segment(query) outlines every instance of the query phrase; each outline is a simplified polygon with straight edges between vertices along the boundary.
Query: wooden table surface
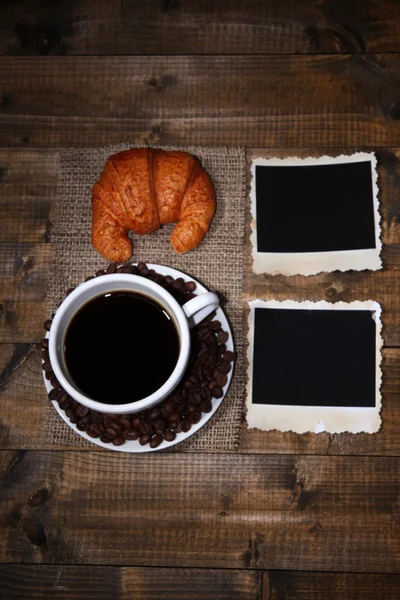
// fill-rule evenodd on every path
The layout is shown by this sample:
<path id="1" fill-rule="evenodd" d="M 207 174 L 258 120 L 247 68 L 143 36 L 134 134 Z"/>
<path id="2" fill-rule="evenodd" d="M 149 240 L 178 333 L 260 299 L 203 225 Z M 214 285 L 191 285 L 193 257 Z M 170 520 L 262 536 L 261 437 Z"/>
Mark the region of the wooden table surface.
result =
<path id="1" fill-rule="evenodd" d="M 0 4 L 0 449 L 0 599 L 22 598 L 124 600 L 196 599 L 285 600 L 394 599 L 400 597 L 400 142 L 400 3 L 396 0 L 278 0 L 190 0 L 125 1 L 96 0 L 3 0 Z M 47 399 L 42 381 L 37 343 L 41 337 L 47 285 L 51 274 L 53 213 L 59 174 L 58 148 L 126 141 L 159 144 L 242 145 L 252 153 L 278 156 L 349 152 L 359 149 L 375 149 L 378 156 L 384 271 L 333 273 L 310 277 L 254 276 L 246 262 L 244 304 L 249 297 L 341 300 L 374 299 L 382 303 L 384 332 L 382 429 L 376 435 L 301 435 L 243 429 L 240 446 L 236 452 L 183 452 L 130 456 L 91 448 L 59 447 L 39 435 Z"/>

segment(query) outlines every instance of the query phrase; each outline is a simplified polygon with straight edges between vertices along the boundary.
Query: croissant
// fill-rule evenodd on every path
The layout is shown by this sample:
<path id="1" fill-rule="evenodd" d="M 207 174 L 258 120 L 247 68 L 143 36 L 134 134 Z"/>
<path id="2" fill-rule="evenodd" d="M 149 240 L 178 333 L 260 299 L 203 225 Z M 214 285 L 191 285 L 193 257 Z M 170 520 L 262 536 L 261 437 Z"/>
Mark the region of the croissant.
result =
<path id="1" fill-rule="evenodd" d="M 176 252 L 182 253 L 197 247 L 208 230 L 215 212 L 216 205 L 214 188 L 209 176 L 195 157 L 185 152 L 143 149 L 131 149 L 109 157 L 99 181 L 92 188 L 92 244 L 98 252 L 110 261 L 123 262 L 132 256 L 132 243 L 128 236 L 130 229 L 139 234 L 146 234 L 156 231 L 161 225 L 179 221 L 171 233 L 171 244 Z"/>

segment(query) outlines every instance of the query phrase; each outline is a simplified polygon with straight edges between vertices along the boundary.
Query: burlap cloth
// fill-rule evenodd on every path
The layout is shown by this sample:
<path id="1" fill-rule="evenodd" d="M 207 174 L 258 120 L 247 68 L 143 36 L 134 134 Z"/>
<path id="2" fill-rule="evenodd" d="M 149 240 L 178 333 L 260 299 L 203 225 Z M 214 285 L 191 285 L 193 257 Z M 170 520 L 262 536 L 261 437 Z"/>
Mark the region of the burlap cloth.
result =
<path id="1" fill-rule="evenodd" d="M 212 178 L 216 190 L 217 210 L 210 229 L 198 249 L 180 256 L 173 251 L 170 245 L 170 236 L 173 226 L 164 226 L 154 234 L 142 236 L 133 235 L 133 260 L 164 264 L 183 271 L 197 279 L 211 290 L 218 291 L 223 299 L 223 306 L 234 332 L 234 340 L 238 355 L 233 378 L 229 391 L 221 407 L 209 422 L 196 434 L 175 448 L 179 450 L 232 450 L 238 443 L 243 406 L 245 383 L 245 375 L 243 365 L 243 297 L 242 293 L 246 163 L 244 148 L 187 147 L 182 149 L 197 156 Z M 90 241 L 91 219 L 91 187 L 100 175 L 107 157 L 133 145 L 122 144 L 92 149 L 70 149 L 61 151 L 60 162 L 61 172 L 51 241 L 54 247 L 52 276 L 47 299 L 48 312 L 52 313 L 64 297 L 66 288 L 75 286 L 107 263 L 92 247 Z M 43 434 L 57 445 L 91 446 L 91 444 L 73 432 L 61 419 L 53 408 L 48 405 Z"/>

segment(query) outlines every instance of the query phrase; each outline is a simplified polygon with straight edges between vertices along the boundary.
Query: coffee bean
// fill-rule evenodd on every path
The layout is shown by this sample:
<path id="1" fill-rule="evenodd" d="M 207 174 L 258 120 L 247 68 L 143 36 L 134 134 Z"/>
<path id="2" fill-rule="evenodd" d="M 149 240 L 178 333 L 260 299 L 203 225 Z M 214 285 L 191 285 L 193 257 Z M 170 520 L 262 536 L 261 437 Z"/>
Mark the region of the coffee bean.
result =
<path id="1" fill-rule="evenodd" d="M 172 283 L 174 280 L 175 279 L 171 276 L 167 275 L 166 277 L 165 275 L 165 281 L 168 285 L 172 284 Z"/>
<path id="2" fill-rule="evenodd" d="M 49 342 L 48 338 L 43 338 L 42 340 L 41 338 L 40 344 L 43 349 L 48 349 Z"/>
<path id="3" fill-rule="evenodd" d="M 216 364 L 217 360 L 215 356 L 215 355 L 210 354 L 207 359 L 207 364 L 212 368 L 214 368 L 215 364 Z"/>
<path id="4" fill-rule="evenodd" d="M 105 424 L 103 423 L 98 423 L 98 426 L 102 434 L 105 432 L 106 428 Z"/>
<path id="5" fill-rule="evenodd" d="M 51 401 L 55 400 L 59 392 L 60 391 L 54 388 L 49 392 L 48 396 Z"/>
<path id="6" fill-rule="evenodd" d="M 57 400 L 60 405 L 65 403 L 65 401 L 69 399 L 69 396 L 67 392 L 63 390 L 58 390 L 56 391 L 60 392 L 57 396 Z"/>
<path id="7" fill-rule="evenodd" d="M 103 421 L 103 416 L 102 414 L 97 412 L 98 411 L 91 411 L 91 418 L 94 424 L 95 423 L 99 423 Z"/>
<path id="8" fill-rule="evenodd" d="M 87 430 L 89 426 L 81 421 L 77 423 L 77 429 L 80 431 L 85 431 Z"/>
<path id="9" fill-rule="evenodd" d="M 210 326 L 210 330 L 213 331 L 217 331 L 221 330 L 221 323 L 218 321 L 213 321 Z"/>
<path id="10" fill-rule="evenodd" d="M 202 400 L 202 402 L 200 404 L 200 408 L 203 413 L 207 413 L 211 412 L 212 408 L 212 404 L 211 401 L 207 400 Z"/>
<path id="11" fill-rule="evenodd" d="M 229 362 L 231 362 L 235 359 L 235 355 L 234 352 L 228 350 L 222 355 L 223 360 L 225 360 Z"/>
<path id="12" fill-rule="evenodd" d="M 139 440 L 139 444 L 143 446 L 150 442 L 151 437 L 150 434 L 146 433 L 144 433 L 140 436 Z"/>
<path id="13" fill-rule="evenodd" d="M 182 421 L 181 426 L 182 432 L 188 432 L 191 428 L 192 424 L 190 419 L 188 418 L 187 418 Z"/>
<path id="14" fill-rule="evenodd" d="M 164 407 L 168 414 L 172 414 L 175 410 L 175 403 L 174 403 L 171 398 L 170 400 L 168 400 L 164 406 Z"/>
<path id="15" fill-rule="evenodd" d="M 199 350 L 198 357 L 199 359 L 203 358 L 203 357 L 208 355 L 208 348 L 205 346 L 204 346 Z"/>
<path id="16" fill-rule="evenodd" d="M 136 429 L 139 429 L 141 424 L 141 419 L 138 417 L 134 417 L 132 420 L 132 427 Z"/>
<path id="17" fill-rule="evenodd" d="M 165 431 L 166 427 L 166 424 L 164 420 L 160 418 L 154 421 L 153 425 L 157 434 L 161 434 Z"/>
<path id="18" fill-rule="evenodd" d="M 189 413 L 189 414 L 197 411 L 196 405 L 195 407 L 193 404 L 189 404 L 187 407 L 187 413 Z"/>
<path id="19" fill-rule="evenodd" d="M 146 415 L 148 419 L 152 421 L 160 417 L 160 409 L 158 408 L 153 408 Z"/>
<path id="20" fill-rule="evenodd" d="M 226 351 L 226 345 L 224 344 L 219 344 L 217 347 L 217 354 L 221 355 L 225 353 Z"/>
<path id="21" fill-rule="evenodd" d="M 185 282 L 185 287 L 186 291 L 190 293 L 195 291 L 196 287 L 197 287 L 195 282 L 193 281 L 189 281 Z"/>
<path id="22" fill-rule="evenodd" d="M 119 419 L 119 415 L 115 414 L 107 413 L 107 417 L 112 420 L 114 421 L 118 421 Z"/>
<path id="23" fill-rule="evenodd" d="M 139 262 L 141 263 L 138 263 L 137 268 L 139 272 L 140 273 L 141 273 L 143 269 L 148 270 L 147 264 L 143 262 Z"/>
<path id="24" fill-rule="evenodd" d="M 87 432 L 90 437 L 94 437 L 95 438 L 100 436 L 101 432 L 99 427 L 97 423 L 92 423 L 89 428 Z"/>
<path id="25" fill-rule="evenodd" d="M 224 360 L 219 364 L 218 369 L 220 372 L 225 374 L 229 373 L 232 367 L 231 366 L 230 362 Z"/>
<path id="26" fill-rule="evenodd" d="M 105 275 L 106 273 L 104 269 L 101 269 L 99 270 L 95 273 L 96 278 L 97 277 L 99 277 Z"/>
<path id="27" fill-rule="evenodd" d="M 94 276 L 88 276 L 85 280 L 85 282 L 89 281 L 95 278 Z"/>
<path id="28" fill-rule="evenodd" d="M 217 386 L 224 387 L 226 384 L 228 379 L 226 374 L 217 372 L 216 378 L 215 382 L 216 381 Z"/>
<path id="29" fill-rule="evenodd" d="M 218 333 L 217 339 L 218 337 L 218 341 L 222 344 L 224 344 L 228 341 L 229 337 L 229 334 L 226 332 L 222 330 Z"/>
<path id="30" fill-rule="evenodd" d="M 161 406 L 160 411 L 161 416 L 164 420 L 165 419 L 168 417 L 168 413 L 164 406 Z"/>
<path id="31" fill-rule="evenodd" d="M 211 391 L 213 397 L 217 399 L 222 397 L 223 395 L 223 390 L 221 386 L 215 385 Z"/>
<path id="32" fill-rule="evenodd" d="M 176 422 L 180 421 L 181 417 L 181 415 L 179 413 L 175 412 L 168 416 L 168 421 L 171 422 Z"/>
<path id="33" fill-rule="evenodd" d="M 112 440 L 105 435 L 104 434 L 100 436 L 100 440 L 104 443 L 109 444 L 107 443 L 111 443 Z"/>
<path id="34" fill-rule="evenodd" d="M 191 403 L 195 405 L 197 405 L 196 406 L 200 404 L 202 397 L 201 399 L 201 395 L 199 392 L 195 392 L 192 394 Z"/>
<path id="35" fill-rule="evenodd" d="M 53 371 L 45 371 L 45 378 L 50 381 L 55 377 Z"/>
<path id="36" fill-rule="evenodd" d="M 117 269 L 117 264 L 115 263 L 110 263 L 106 270 L 106 274 L 112 274 L 116 273 Z"/>
<path id="37" fill-rule="evenodd" d="M 201 412 L 199 411 L 195 411 L 197 412 L 191 413 L 189 417 L 191 422 L 193 425 L 199 423 L 199 422 L 201 419 Z"/>
<path id="38" fill-rule="evenodd" d="M 88 414 L 82 417 L 81 418 L 81 423 L 85 424 L 86 425 L 90 425 L 92 421 L 91 418 L 90 414 Z"/>
<path id="39" fill-rule="evenodd" d="M 209 387 L 203 387 L 201 390 L 200 394 L 202 399 L 205 400 L 210 400 L 212 397 L 211 391 Z"/>
<path id="40" fill-rule="evenodd" d="M 61 389 L 62 386 L 61 385 L 58 380 L 54 377 L 50 379 L 50 383 L 54 388 Z"/>
<path id="41" fill-rule="evenodd" d="M 121 265 L 121 266 L 117 268 L 117 273 L 130 273 L 131 271 L 131 269 L 129 265 Z"/>
<path id="42" fill-rule="evenodd" d="M 50 331 L 52 323 L 52 321 L 53 320 L 49 319 L 44 322 L 44 328 L 46 331 Z"/>
<path id="43" fill-rule="evenodd" d="M 77 415 L 75 411 L 71 411 L 71 412 L 68 416 L 71 422 L 71 423 L 76 424 L 78 423 L 80 419 L 78 415 Z"/>
<path id="44" fill-rule="evenodd" d="M 143 433 L 149 433 L 149 434 L 153 433 L 153 425 L 147 421 L 148 422 L 143 423 L 142 428 Z"/>
<path id="45" fill-rule="evenodd" d="M 125 440 L 121 437 L 117 437 L 112 440 L 112 444 L 115 446 L 119 446 L 123 444 L 124 444 Z"/>
<path id="46" fill-rule="evenodd" d="M 171 430 L 175 431 L 179 428 L 178 427 L 179 422 L 178 421 L 168 422 L 168 428 Z"/>
<path id="47" fill-rule="evenodd" d="M 88 414 L 89 410 L 88 408 L 82 405 L 79 405 L 76 410 L 77 415 L 82 418 Z"/>
<path id="48" fill-rule="evenodd" d="M 130 430 L 131 428 L 131 424 L 129 420 L 128 419 L 120 418 L 119 422 L 121 426 L 122 426 L 124 430 Z"/>
<path id="49" fill-rule="evenodd" d="M 170 431 L 170 430 L 165 432 L 164 437 L 166 441 L 170 442 L 174 441 L 176 437 L 176 433 L 174 431 Z"/>
<path id="50" fill-rule="evenodd" d="M 109 427 L 104 431 L 105 435 L 111 439 L 114 439 L 117 435 L 116 431 L 113 428 Z"/>
<path id="51" fill-rule="evenodd" d="M 41 356 L 43 362 L 50 362 L 49 352 L 48 349 L 42 349 Z"/>
<path id="52" fill-rule="evenodd" d="M 156 448 L 161 444 L 163 440 L 163 436 L 161 435 L 157 435 L 153 437 L 150 442 L 150 447 L 152 448 Z"/>
<path id="53" fill-rule="evenodd" d="M 138 440 L 141 435 L 141 434 L 140 430 L 136 429 L 134 429 L 126 433 L 125 438 L 127 440 Z"/>
<path id="54" fill-rule="evenodd" d="M 176 409 L 176 412 L 180 414 L 181 415 L 185 413 L 186 411 L 186 403 L 184 402 L 180 404 L 179 404 Z"/>
<path id="55" fill-rule="evenodd" d="M 202 372 L 205 378 L 209 380 L 210 382 L 213 378 L 213 372 L 212 368 L 208 365 L 207 364 L 203 364 L 202 367 Z"/>
<path id="56" fill-rule="evenodd" d="M 114 429 L 119 436 L 123 431 L 124 429 L 123 427 L 118 421 L 114 421 L 112 420 L 109 425 L 109 427 Z"/>

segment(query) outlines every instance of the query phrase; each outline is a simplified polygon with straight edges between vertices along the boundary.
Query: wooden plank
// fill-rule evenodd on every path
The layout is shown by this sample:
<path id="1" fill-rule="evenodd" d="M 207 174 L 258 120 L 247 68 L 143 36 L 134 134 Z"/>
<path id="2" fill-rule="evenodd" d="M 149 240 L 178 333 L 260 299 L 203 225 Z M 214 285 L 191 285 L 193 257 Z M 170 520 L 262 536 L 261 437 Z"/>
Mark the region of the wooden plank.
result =
<path id="1" fill-rule="evenodd" d="M 45 299 L 48 279 L 51 268 L 52 248 L 50 244 L 0 244 L 0 263 L 2 267 L 0 274 L 0 280 L 1 296 L 2 300 L 14 301 L 16 300 L 20 301 L 43 302 Z"/>
<path id="2" fill-rule="evenodd" d="M 58 174 L 58 152 L 48 150 L 0 149 L 0 207 L 2 216 L 0 220 L 0 243 L 12 243 L 23 242 L 27 243 L 48 242 L 50 238 L 53 213 L 53 203 L 55 199 Z"/>
<path id="3" fill-rule="evenodd" d="M 46 600 L 66 599 L 66 592 L 70 600 L 82 600 L 89 597 L 98 600 L 205 600 L 211 598 L 221 600 L 260 600 L 259 592 L 261 577 L 256 571 L 222 570 L 210 569 L 148 568 L 135 568 L 53 565 L 49 566 L 3 565 L 0 568 L 0 596 L 8 599 L 27 600 L 33 597 Z"/>
<path id="4" fill-rule="evenodd" d="M 40 302 L 25 302 L 4 300 L 0 300 L 0 343 L 11 343 L 16 342 L 23 343 L 38 342 L 43 336 L 43 323 L 46 317 L 46 305 L 44 301 Z"/>
<path id="5" fill-rule="evenodd" d="M 395 574 L 388 575 L 368 574 L 333 573 L 271 571 L 263 575 L 263 587 L 264 595 L 261 600 L 353 600 L 371 600 L 379 598 L 387 600 L 395 600 L 399 598 L 400 583 L 399 576 Z"/>
<path id="6" fill-rule="evenodd" d="M 199 0 L 184 3 L 180 0 L 165 0 L 161 2 L 139 3 L 132 0 L 122 2 L 110 2 L 106 0 L 83 0 L 65 3 L 27 0 L 8 4 L 0 27 L 0 53 L 6 54 L 239 54 L 333 52 L 398 51 L 400 36 L 400 15 L 398 3 L 394 0 L 388 0 L 377 3 L 370 0 L 349 3 L 341 0 L 331 3 L 312 3 L 302 0 L 294 3 L 290 0 L 278 2 L 264 2 L 260 0 L 235 0 L 220 2 L 216 5 Z"/>
<path id="7" fill-rule="evenodd" d="M 400 349 L 384 349 L 383 354 L 383 387 L 382 427 L 379 433 L 373 435 L 361 433 L 357 435 L 349 434 L 334 435 L 323 433 L 317 435 L 310 433 L 301 435 L 276 431 L 266 432 L 255 429 L 249 429 L 243 424 L 239 451 L 245 453 L 276 454 L 367 455 L 398 456 L 400 445 Z M 77 451 L 82 449 L 70 443 L 59 445 L 43 434 L 43 424 L 48 415 L 49 403 L 43 383 L 39 351 L 33 344 L 0 344 L 0 401 L 1 405 L 0 430 L 0 448 L 7 449 L 68 449 Z M 66 427 L 60 419 L 59 427 Z M 83 449 L 89 451 L 95 447 L 90 447 Z"/>
<path id="8" fill-rule="evenodd" d="M 313 146 L 374 146 L 397 145 L 399 137 L 399 93 L 400 55 L 359 55 L 184 57 L 40 57 L 24 58 L 2 57 L 0 61 L 0 77 L 3 82 L 0 121 L 0 144 L 14 146 L 79 146 L 130 140 L 143 143 L 210 144 L 301 148 Z"/>
<path id="9" fill-rule="evenodd" d="M 400 572 L 400 548 L 398 498 L 400 493 L 400 463 L 396 458 L 352 457 L 273 456 L 195 453 L 191 454 L 125 455 L 109 452 L 4 452 L 0 452 L 0 506 L 3 517 L 0 526 L 0 560 L 4 562 L 162 566 L 307 570 L 345 570 L 349 572 Z"/>
<path id="10" fill-rule="evenodd" d="M 29 600 L 33 597 L 45 600 L 64 600 L 67 592 L 69 600 L 84 600 L 89 594 L 99 600 L 204 600 L 317 600 L 375 600 L 380 597 L 389 600 L 397 600 L 400 587 L 400 576 L 396 574 L 372 574 L 272 571 L 262 573 L 252 570 L 173 568 L 48 565 L 0 565 L 0 593 L 9 600 Z"/>

